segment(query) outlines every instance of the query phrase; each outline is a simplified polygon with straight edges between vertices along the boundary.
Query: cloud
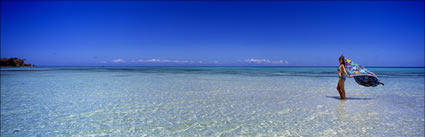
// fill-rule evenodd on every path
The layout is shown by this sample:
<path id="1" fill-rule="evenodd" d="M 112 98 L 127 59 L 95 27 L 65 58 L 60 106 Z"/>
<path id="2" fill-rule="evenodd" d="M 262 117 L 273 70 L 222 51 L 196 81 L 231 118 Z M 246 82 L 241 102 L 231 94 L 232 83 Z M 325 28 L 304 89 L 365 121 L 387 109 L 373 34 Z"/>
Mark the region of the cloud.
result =
<path id="1" fill-rule="evenodd" d="M 126 62 L 122 59 L 116 59 L 112 60 L 113 62 L 117 63 Z"/>
<path id="2" fill-rule="evenodd" d="M 213 64 L 219 64 L 219 61 L 213 60 L 215 61 L 210 62 Z"/>
<path id="3" fill-rule="evenodd" d="M 254 63 L 259 63 L 257 64 L 266 63 L 270 63 L 271 61 L 267 59 L 256 59 L 252 58 L 250 59 L 246 59 L 245 62 Z"/>
<path id="4" fill-rule="evenodd" d="M 252 59 L 247 59 L 243 62 L 251 63 L 262 64 L 288 64 L 290 63 L 286 60 L 277 60 L 277 61 L 266 59 L 258 59 L 250 58 Z"/>
<path id="5" fill-rule="evenodd" d="M 194 61 L 180 60 L 176 60 L 160 59 L 148 59 L 146 60 L 141 59 L 137 60 L 137 62 L 144 63 L 202 63 L 202 61 Z"/>

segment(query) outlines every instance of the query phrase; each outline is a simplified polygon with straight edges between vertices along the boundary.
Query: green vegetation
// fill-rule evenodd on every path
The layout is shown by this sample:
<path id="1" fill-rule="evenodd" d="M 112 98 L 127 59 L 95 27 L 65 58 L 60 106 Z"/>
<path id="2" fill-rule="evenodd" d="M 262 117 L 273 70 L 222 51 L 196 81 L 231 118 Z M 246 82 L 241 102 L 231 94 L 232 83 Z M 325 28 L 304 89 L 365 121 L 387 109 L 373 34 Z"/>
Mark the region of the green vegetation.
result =
<path id="1" fill-rule="evenodd" d="M 25 59 L 13 58 L 3 58 L 1 59 L 0 60 L 0 66 L 15 67 L 33 66 L 34 66 L 36 65 L 29 64 L 25 64 Z"/>

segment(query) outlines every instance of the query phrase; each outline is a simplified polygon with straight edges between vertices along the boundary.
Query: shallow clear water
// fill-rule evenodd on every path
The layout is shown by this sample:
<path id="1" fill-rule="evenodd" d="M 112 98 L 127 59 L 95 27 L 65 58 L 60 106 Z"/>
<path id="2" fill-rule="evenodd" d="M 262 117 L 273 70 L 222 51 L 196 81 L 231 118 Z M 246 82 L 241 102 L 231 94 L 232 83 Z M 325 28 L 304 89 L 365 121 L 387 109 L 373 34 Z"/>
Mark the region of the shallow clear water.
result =
<path id="1" fill-rule="evenodd" d="M 369 68 L 384 82 L 386 86 L 370 87 L 363 87 L 356 84 L 353 79 L 349 79 L 344 83 L 348 98 L 345 102 L 338 99 L 339 95 L 336 90 L 337 80 L 337 67 L 38 67 L 36 68 L 1 68 L 1 136 L 193 136 L 357 136 L 424 136 L 424 68 Z"/>

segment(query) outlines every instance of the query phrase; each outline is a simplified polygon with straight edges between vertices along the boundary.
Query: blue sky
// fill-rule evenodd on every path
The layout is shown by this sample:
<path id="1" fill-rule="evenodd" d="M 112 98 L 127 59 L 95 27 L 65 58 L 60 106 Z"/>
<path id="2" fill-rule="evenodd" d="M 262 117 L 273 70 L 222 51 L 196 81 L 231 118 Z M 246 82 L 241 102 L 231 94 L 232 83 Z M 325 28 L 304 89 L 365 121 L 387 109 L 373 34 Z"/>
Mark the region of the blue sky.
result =
<path id="1" fill-rule="evenodd" d="M 333 66 L 338 65 L 338 56 L 343 53 L 354 61 L 366 66 L 424 66 L 424 2 L 369 1 L 355 2 L 306 2 L 223 2 L 211 1 L 207 2 L 193 1 L 178 2 L 168 1 L 155 2 L 151 1 L 129 1 L 125 2 L 111 1 L 103 1 L 85 2 L 81 1 L 55 2 L 30 2 L 2 2 L 1 9 L 1 58 L 14 57 L 25 58 L 28 63 L 49 66 L 118 66 L 149 65 L 249 65 L 306 66 Z"/>

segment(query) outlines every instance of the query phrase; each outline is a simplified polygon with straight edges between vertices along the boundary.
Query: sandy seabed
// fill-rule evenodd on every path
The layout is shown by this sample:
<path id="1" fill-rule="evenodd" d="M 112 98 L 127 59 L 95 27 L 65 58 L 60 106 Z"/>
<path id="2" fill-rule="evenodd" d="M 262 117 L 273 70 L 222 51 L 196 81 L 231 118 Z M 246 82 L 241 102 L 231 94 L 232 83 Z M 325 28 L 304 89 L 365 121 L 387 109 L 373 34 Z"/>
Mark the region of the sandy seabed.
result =
<path id="1" fill-rule="evenodd" d="M 335 68 L 323 69 L 321 74 L 313 73 L 285 73 L 293 70 L 275 70 L 266 72 L 274 75 L 261 75 L 262 69 L 252 69 L 253 73 L 238 73 L 237 69 L 224 73 L 196 72 L 164 71 L 159 70 L 151 71 L 132 71 L 109 69 L 53 69 L 45 68 L 36 70 L 27 69 L 20 71 L 6 69 L 1 71 L 1 136 L 141 136 L 339 136 L 424 136 L 424 79 L 422 67 L 422 75 L 412 77 L 403 75 L 409 73 L 402 71 L 400 76 L 387 76 L 380 77 L 386 86 L 370 87 L 363 87 L 356 84 L 353 79 L 347 79 L 346 84 L 347 100 L 339 100 L 339 95 L 336 89 L 338 79 L 336 75 Z M 302 68 L 307 70 L 316 68 Z"/>

